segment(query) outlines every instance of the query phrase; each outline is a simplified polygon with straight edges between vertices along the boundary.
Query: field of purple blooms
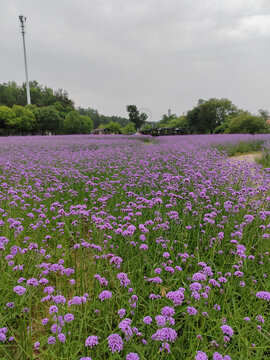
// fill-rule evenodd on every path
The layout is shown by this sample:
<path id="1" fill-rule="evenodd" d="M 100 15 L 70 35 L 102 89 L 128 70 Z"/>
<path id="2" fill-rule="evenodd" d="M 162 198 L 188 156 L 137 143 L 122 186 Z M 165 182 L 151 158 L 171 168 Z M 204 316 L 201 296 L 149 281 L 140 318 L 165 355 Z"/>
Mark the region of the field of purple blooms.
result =
<path id="1" fill-rule="evenodd" d="M 26 137 L 0 138 L 0 358 L 15 360 L 33 359 L 46 360 L 98 360 L 102 359 L 151 360 L 159 359 L 166 360 L 225 360 L 270 359 L 270 273 L 269 243 L 270 233 L 270 169 L 256 163 L 231 161 L 224 151 L 219 152 L 220 146 L 234 145 L 242 141 L 263 140 L 266 148 L 270 148 L 270 135 L 199 135 L 162 137 L 155 139 L 137 136 L 83 136 Z"/>

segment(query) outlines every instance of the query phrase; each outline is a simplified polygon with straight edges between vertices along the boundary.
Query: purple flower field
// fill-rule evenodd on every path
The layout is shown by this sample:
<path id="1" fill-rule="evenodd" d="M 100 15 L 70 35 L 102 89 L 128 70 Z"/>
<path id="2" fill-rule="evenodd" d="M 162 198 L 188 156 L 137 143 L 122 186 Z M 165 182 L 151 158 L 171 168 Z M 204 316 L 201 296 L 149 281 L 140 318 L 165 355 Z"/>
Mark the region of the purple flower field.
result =
<path id="1" fill-rule="evenodd" d="M 204 359 L 227 360 L 270 359 L 270 273 L 269 247 L 270 239 L 270 170 L 254 162 L 232 161 L 219 146 L 263 139 L 265 148 L 270 148 L 270 135 L 196 135 L 163 137 L 157 138 L 116 135 L 98 136 L 78 135 L 72 136 L 0 138 L 0 263 L 1 267 L 0 290 L 0 358 L 15 360 L 33 359 L 44 360 L 62 359 L 73 360 L 124 359 L 128 360 L 159 359 L 166 360 Z"/>

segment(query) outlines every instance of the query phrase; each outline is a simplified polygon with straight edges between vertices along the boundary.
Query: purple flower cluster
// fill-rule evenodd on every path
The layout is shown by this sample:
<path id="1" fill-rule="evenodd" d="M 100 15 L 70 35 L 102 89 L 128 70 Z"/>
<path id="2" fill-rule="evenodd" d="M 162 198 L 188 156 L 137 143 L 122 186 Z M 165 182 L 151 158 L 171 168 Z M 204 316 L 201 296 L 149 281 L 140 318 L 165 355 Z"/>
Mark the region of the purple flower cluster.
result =
<path id="1" fill-rule="evenodd" d="M 110 299 L 112 297 L 112 293 L 110 291 L 106 290 L 105 290 L 101 292 L 98 297 L 99 297 L 100 300 L 103 301 L 107 299 Z"/>
<path id="2" fill-rule="evenodd" d="M 234 335 L 234 332 L 232 328 L 228 325 L 224 325 L 220 327 L 222 328 L 221 329 L 223 333 L 224 334 L 225 334 L 231 337 L 232 336 Z"/>
<path id="3" fill-rule="evenodd" d="M 121 337 L 117 334 L 112 334 L 107 338 L 108 342 L 108 346 L 110 350 L 112 353 L 117 352 L 121 352 L 119 351 L 123 350 L 123 341 Z"/>
<path id="4" fill-rule="evenodd" d="M 15 286 L 13 289 L 13 291 L 17 293 L 19 295 L 24 295 L 26 291 L 26 288 L 22 286 Z"/>
<path id="5" fill-rule="evenodd" d="M 90 348 L 94 348 L 93 347 L 98 345 L 98 337 L 93 335 L 91 336 L 90 336 L 86 339 L 85 344 L 86 348 L 88 345 Z"/>
<path id="6" fill-rule="evenodd" d="M 174 342 L 176 339 L 177 338 L 177 334 L 175 330 L 171 328 L 167 327 L 160 329 L 157 330 L 155 334 L 152 335 L 152 339 L 155 340 L 170 342 Z"/>
<path id="7" fill-rule="evenodd" d="M 256 297 L 260 299 L 263 299 L 269 302 L 270 300 L 270 292 L 265 291 L 261 291 L 256 293 Z"/>

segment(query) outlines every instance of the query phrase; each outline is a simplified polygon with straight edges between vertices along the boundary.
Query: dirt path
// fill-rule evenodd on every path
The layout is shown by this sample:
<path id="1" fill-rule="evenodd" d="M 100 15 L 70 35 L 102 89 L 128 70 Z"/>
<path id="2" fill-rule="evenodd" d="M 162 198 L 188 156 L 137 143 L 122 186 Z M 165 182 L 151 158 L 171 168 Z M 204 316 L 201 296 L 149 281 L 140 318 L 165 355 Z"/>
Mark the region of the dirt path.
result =
<path id="1" fill-rule="evenodd" d="M 240 161 L 253 162 L 262 155 L 262 152 L 255 152 L 253 153 L 241 155 L 233 156 L 228 159 L 231 161 L 236 161 L 234 162 Z"/>

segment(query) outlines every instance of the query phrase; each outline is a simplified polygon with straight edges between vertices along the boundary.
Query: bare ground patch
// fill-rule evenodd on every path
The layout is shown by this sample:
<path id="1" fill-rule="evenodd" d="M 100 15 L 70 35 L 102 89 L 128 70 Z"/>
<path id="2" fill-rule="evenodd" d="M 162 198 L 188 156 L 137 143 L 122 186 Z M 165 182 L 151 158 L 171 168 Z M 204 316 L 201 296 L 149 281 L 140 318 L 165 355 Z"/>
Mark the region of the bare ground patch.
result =
<path id="1" fill-rule="evenodd" d="M 254 152 L 252 153 L 239 155 L 230 157 L 229 160 L 232 161 L 236 162 L 239 161 L 254 162 L 263 155 L 261 151 L 258 152 Z"/>

